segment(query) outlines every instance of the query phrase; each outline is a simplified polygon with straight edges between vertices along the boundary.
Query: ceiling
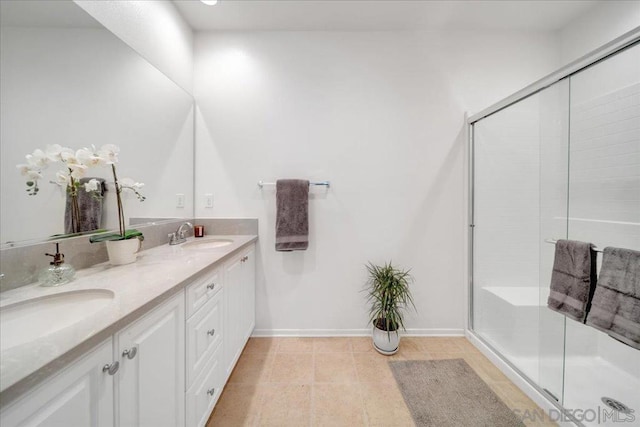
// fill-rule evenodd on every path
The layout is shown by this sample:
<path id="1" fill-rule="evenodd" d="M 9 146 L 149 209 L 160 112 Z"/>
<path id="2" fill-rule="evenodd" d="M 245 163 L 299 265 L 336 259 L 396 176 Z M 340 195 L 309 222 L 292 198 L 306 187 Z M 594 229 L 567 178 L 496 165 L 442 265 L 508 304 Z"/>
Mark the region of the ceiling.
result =
<path id="1" fill-rule="evenodd" d="M 602 0 L 450 0 L 446 1 L 426 0 L 219 0 L 216 6 L 208 6 L 197 0 L 172 0 L 186 21 L 197 31 L 234 30 L 300 30 L 353 31 L 388 30 L 419 30 L 442 29 L 556 31 Z"/>

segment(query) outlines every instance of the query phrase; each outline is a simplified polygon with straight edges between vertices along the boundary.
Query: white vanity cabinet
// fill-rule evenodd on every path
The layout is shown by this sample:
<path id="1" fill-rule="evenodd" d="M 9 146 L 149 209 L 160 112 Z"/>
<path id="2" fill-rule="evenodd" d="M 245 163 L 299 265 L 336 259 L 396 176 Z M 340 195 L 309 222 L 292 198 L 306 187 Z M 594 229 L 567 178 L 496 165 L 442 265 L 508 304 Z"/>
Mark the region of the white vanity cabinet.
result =
<path id="1" fill-rule="evenodd" d="M 225 316 L 224 353 L 225 380 L 229 377 L 249 337 L 255 326 L 255 244 L 246 249 L 225 264 L 225 290 L 224 294 L 225 300 Z"/>
<path id="2" fill-rule="evenodd" d="M 117 373 L 117 365 L 113 360 L 112 338 L 109 338 L 56 375 L 8 407 L 0 413 L 0 423 L 1 427 L 20 426 L 79 426 L 106 427 L 114 425 L 114 377 Z"/>
<path id="3" fill-rule="evenodd" d="M 192 314 L 187 320 L 187 382 L 186 405 L 188 427 L 204 427 L 216 403 L 233 368 L 255 326 L 255 245 L 251 244 L 217 268 L 187 287 L 187 312 Z"/>
<path id="4" fill-rule="evenodd" d="M 151 427 L 205 426 L 211 412 L 221 394 L 225 384 L 255 325 L 255 244 L 249 244 L 228 259 L 208 268 L 182 290 L 130 323 L 126 324 L 105 341 L 71 363 L 54 376 L 35 387 L 0 411 L 0 427 L 30 426 Z"/>
<path id="5" fill-rule="evenodd" d="M 223 325 L 224 299 L 225 287 L 223 283 L 223 269 L 218 267 L 193 283 L 186 288 L 187 302 L 187 311 L 190 315 L 186 322 L 186 383 L 187 387 L 186 396 L 186 422 L 189 427 L 204 426 L 223 389 L 224 381 L 221 370 L 222 364 L 220 357 L 222 353 L 223 339 L 225 332 Z"/>
<path id="6" fill-rule="evenodd" d="M 37 387 L 3 410 L 0 416 L 0 427 L 24 426 L 90 426 L 94 427 L 165 426 L 169 427 L 183 426 L 185 422 L 184 381 L 184 334 L 185 316 L 184 292 L 180 292 L 118 332 L 111 338 L 70 364 L 58 374 Z"/>
<path id="7" fill-rule="evenodd" d="M 181 292 L 120 331 L 115 336 L 115 349 L 120 365 L 120 369 L 116 376 L 117 407 L 116 408 L 118 426 L 158 427 L 162 426 L 173 427 L 183 426 L 185 421 L 185 406 L 184 401 L 185 385 L 185 335 L 184 331 L 185 317 L 184 292 Z"/>

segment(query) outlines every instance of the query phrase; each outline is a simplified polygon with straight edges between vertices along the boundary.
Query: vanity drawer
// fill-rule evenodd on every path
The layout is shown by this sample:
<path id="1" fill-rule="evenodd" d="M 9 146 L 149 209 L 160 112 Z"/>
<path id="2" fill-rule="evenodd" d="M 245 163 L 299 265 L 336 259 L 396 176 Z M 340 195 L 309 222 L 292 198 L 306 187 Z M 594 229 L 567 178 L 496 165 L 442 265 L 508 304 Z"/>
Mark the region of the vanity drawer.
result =
<path id="1" fill-rule="evenodd" d="M 222 325 L 223 319 L 222 307 L 223 295 L 223 291 L 220 291 L 191 317 L 187 320 L 186 329 L 186 369 L 187 389 L 192 385 L 196 378 L 203 370 L 212 353 L 221 347 L 223 335 Z"/>
<path id="2" fill-rule="evenodd" d="M 221 268 L 216 268 L 216 269 L 208 273 L 191 284 L 186 289 L 186 315 L 188 318 L 197 312 L 196 311 L 202 307 L 214 296 L 222 289 L 222 272 Z"/>
<path id="3" fill-rule="evenodd" d="M 211 412 L 223 389 L 222 376 L 223 367 L 220 358 L 222 347 L 219 347 L 209 359 L 204 370 L 187 392 L 186 397 L 186 426 L 191 427 L 204 427 L 206 424 Z"/>

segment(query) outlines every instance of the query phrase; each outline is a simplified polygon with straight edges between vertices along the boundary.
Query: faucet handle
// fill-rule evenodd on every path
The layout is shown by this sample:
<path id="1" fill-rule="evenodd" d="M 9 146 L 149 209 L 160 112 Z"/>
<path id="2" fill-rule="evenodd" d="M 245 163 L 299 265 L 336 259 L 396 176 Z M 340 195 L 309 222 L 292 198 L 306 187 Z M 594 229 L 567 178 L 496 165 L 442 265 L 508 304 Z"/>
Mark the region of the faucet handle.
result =
<path id="1" fill-rule="evenodd" d="M 170 244 L 174 243 L 177 240 L 176 233 L 174 232 L 168 234 L 169 242 Z"/>

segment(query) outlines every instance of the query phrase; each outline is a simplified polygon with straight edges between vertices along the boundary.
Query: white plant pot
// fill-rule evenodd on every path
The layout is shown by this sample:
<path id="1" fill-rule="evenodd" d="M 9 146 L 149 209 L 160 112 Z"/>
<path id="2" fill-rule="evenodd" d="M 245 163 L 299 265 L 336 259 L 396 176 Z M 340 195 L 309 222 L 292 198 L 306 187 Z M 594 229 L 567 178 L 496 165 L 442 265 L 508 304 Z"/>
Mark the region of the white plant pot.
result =
<path id="1" fill-rule="evenodd" d="M 115 265 L 123 265 L 135 262 L 137 258 L 137 254 L 141 248 L 141 240 L 137 238 L 131 238 L 131 239 L 108 241 L 106 243 L 110 264 Z"/>
<path id="2" fill-rule="evenodd" d="M 372 336 L 374 348 L 380 353 L 386 355 L 392 355 L 396 353 L 399 348 L 400 336 L 398 331 L 387 331 L 377 328 L 374 323 L 373 327 Z"/>

